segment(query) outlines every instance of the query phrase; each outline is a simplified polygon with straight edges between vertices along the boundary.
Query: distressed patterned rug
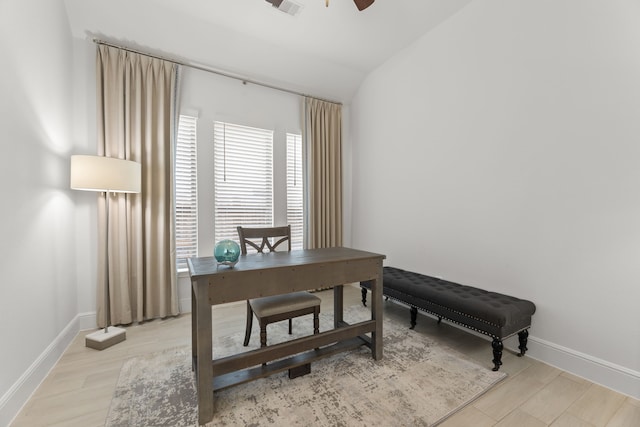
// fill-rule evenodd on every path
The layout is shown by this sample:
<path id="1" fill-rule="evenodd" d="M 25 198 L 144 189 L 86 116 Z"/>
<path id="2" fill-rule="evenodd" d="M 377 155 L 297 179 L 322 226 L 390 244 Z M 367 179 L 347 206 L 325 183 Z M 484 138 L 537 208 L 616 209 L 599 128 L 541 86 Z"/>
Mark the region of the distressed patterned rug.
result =
<path id="1" fill-rule="evenodd" d="M 402 324 L 384 318 L 384 358 L 379 361 L 372 360 L 370 351 L 364 347 L 314 362 L 308 375 L 290 380 L 286 372 L 216 392 L 215 417 L 210 426 L 434 426 L 478 397 L 504 378 L 506 374 L 481 367 L 463 355 Z M 197 407 L 189 346 L 128 359 L 123 365 L 105 425 L 110 427 L 121 426 L 149 427 L 172 426 L 197 426 Z M 225 350 L 216 353 L 216 358 L 246 350 L 242 345 L 243 332 L 225 337 L 214 337 L 214 344 Z M 287 333 L 287 321 L 268 326 L 269 344 L 292 339 Z M 353 322 L 371 317 L 368 309 L 355 306 L 345 310 L 344 320 Z M 312 333 L 310 320 L 298 319 L 294 323 L 294 338 Z M 321 331 L 332 328 L 332 313 L 324 313 L 321 317 Z M 259 347 L 259 338 L 256 333 L 251 337 L 250 349 Z"/>

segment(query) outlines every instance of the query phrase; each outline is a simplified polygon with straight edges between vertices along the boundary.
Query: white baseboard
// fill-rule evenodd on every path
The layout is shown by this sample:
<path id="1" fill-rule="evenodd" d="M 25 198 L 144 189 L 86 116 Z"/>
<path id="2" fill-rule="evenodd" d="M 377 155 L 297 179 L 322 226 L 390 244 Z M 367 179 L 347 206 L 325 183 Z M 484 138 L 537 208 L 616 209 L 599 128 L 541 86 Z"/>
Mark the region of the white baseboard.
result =
<path id="1" fill-rule="evenodd" d="M 20 377 L 0 399 L 0 425 L 4 426 L 8 426 L 49 373 L 78 333 L 80 323 L 79 316 L 76 316 L 60 333 L 54 340 Z"/>
<path id="2" fill-rule="evenodd" d="M 527 356 L 551 365 L 575 375 L 640 400 L 640 372 L 632 370 L 598 358 L 544 340 L 531 335 L 529 335 Z"/>

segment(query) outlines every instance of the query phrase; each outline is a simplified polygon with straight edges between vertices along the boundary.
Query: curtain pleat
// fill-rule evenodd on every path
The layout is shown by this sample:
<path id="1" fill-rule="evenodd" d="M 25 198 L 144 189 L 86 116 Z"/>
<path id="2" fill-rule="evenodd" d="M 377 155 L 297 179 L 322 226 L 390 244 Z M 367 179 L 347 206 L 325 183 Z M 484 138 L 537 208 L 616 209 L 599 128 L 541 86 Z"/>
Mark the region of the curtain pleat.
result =
<path id="1" fill-rule="evenodd" d="M 306 205 L 306 248 L 319 248 L 341 246 L 343 242 L 342 181 L 342 114 L 341 105 L 307 97 L 305 101 L 305 137 L 305 147 L 307 155 L 307 186 L 308 194 L 306 200 Z"/>
<path id="2" fill-rule="evenodd" d="M 179 314 L 177 292 L 173 211 L 173 150 L 175 135 L 175 101 L 179 66 L 169 62 L 105 45 L 97 45 L 97 66 L 98 154 L 136 161 L 142 164 L 142 191 L 138 194 L 115 193 L 110 196 L 109 233 L 106 237 L 106 220 L 104 196 L 99 199 L 99 219 L 98 310 L 98 326 L 104 327 L 105 319 L 103 295 L 105 271 L 104 253 L 105 239 L 109 238 L 109 283 L 112 324 L 126 324 Z"/>

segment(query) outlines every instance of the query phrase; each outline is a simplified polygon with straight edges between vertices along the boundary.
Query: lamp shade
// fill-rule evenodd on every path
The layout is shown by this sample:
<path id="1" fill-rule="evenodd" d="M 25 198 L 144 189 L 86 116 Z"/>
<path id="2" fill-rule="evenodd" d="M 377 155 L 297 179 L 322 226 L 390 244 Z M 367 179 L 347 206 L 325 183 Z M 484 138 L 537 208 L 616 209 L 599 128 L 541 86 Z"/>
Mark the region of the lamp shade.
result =
<path id="1" fill-rule="evenodd" d="M 141 190 L 141 164 L 136 162 L 114 158 L 100 156 L 82 155 L 72 155 L 71 160 L 70 187 L 75 190 L 96 191 L 122 192 L 127 193 L 139 193 Z"/>

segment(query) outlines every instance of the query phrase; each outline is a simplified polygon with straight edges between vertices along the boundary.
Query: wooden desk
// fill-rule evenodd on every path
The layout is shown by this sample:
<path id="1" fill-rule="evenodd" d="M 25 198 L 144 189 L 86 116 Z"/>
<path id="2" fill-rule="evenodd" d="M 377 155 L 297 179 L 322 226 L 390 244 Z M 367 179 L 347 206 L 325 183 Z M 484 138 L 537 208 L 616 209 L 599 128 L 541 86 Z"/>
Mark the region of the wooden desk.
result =
<path id="1" fill-rule="evenodd" d="M 371 348 L 373 359 L 382 359 L 382 263 L 385 256 L 347 248 L 325 248 L 298 251 L 243 255 L 233 269 L 222 265 L 218 270 L 214 257 L 190 258 L 188 264 L 192 285 L 192 348 L 198 398 L 199 423 L 203 424 L 212 420 L 214 413 L 214 391 L 301 366 L 342 351 L 352 349 L 364 344 Z M 219 359 L 213 360 L 211 306 L 231 302 L 304 290 L 315 289 L 334 285 L 334 329 L 309 336 Z M 350 325 L 343 321 L 343 284 L 372 280 L 371 320 Z M 263 366 L 264 362 L 283 359 Z"/>

